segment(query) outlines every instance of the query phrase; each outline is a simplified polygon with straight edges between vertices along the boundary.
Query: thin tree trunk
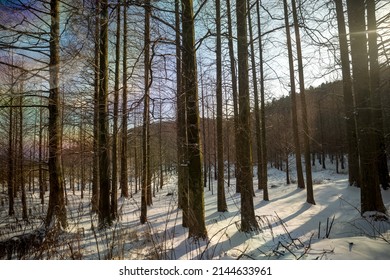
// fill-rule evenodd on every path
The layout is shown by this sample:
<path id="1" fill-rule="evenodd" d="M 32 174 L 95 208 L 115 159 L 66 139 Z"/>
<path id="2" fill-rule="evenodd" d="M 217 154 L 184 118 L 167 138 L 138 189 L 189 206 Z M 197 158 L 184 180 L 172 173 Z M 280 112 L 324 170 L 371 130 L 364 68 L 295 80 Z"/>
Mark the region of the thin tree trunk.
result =
<path id="1" fill-rule="evenodd" d="M 263 49 L 261 33 L 260 8 L 260 0 L 257 0 L 256 4 L 257 14 L 258 33 L 259 43 L 260 67 L 260 84 L 261 106 L 260 111 L 261 133 L 261 155 L 262 159 L 261 166 L 261 178 L 260 185 L 263 190 L 263 198 L 265 201 L 269 201 L 268 189 L 267 184 L 268 186 L 268 181 L 267 166 L 268 168 L 267 159 L 267 152 L 266 133 L 266 129 L 265 106 L 265 95 L 264 78 L 264 74 L 263 63 L 264 65 L 263 56 Z"/>
<path id="2" fill-rule="evenodd" d="M 217 36 L 216 49 L 217 71 L 217 87 L 216 91 L 217 105 L 217 161 L 218 168 L 217 177 L 217 208 L 218 212 L 223 212 L 227 211 L 227 207 L 225 194 L 224 179 L 224 153 L 223 140 L 224 142 L 223 133 L 223 108 L 222 85 L 222 54 L 221 40 L 222 42 L 221 33 L 221 25 L 220 0 L 216 0 L 216 20 Z"/>
<path id="3" fill-rule="evenodd" d="M 315 201 L 314 197 L 312 177 L 310 153 L 310 135 L 308 122 L 306 101 L 305 86 L 303 68 L 302 50 L 301 43 L 299 27 L 298 18 L 297 14 L 296 1 L 292 0 L 292 6 L 294 23 L 296 42 L 298 62 L 298 68 L 300 89 L 301 105 L 302 120 L 303 130 L 304 148 L 305 166 L 306 179 L 307 197 L 307 202 L 311 204 L 315 205 Z"/>
<path id="4" fill-rule="evenodd" d="M 95 31 L 94 68 L 94 104 L 93 127 L 93 166 L 92 197 L 91 199 L 92 209 L 93 212 L 97 212 L 99 208 L 99 186 L 100 182 L 99 177 L 99 129 L 99 103 L 100 73 L 100 41 L 99 37 L 100 33 L 100 0 L 96 0 L 95 9 L 96 9 L 95 20 Z"/>
<path id="5" fill-rule="evenodd" d="M 230 0 L 226 0 L 227 13 L 228 23 L 228 43 L 230 63 L 230 67 L 232 82 L 232 95 L 233 99 L 234 121 L 234 132 L 235 156 L 235 163 L 236 185 L 236 193 L 240 193 L 240 183 L 242 176 L 240 176 L 239 169 L 240 171 L 238 156 L 240 153 L 240 146 L 237 142 L 239 132 L 238 125 L 239 127 L 238 120 L 238 99 L 237 82 L 236 65 L 234 52 L 233 37 L 232 24 L 231 7 Z"/>
<path id="6" fill-rule="evenodd" d="M 127 160 L 128 146 L 127 126 L 128 126 L 127 93 L 127 81 L 128 77 L 127 70 L 127 37 L 128 33 L 127 22 L 127 4 L 124 0 L 123 17 L 123 70 L 122 68 L 123 74 L 122 103 L 122 120 L 121 143 L 121 153 L 120 160 L 121 164 L 120 175 L 120 180 L 121 196 L 127 198 L 129 197 L 128 176 L 128 164 Z M 129 195 L 132 196 L 132 193 Z"/>
<path id="7" fill-rule="evenodd" d="M 251 55 L 250 55 L 253 85 L 254 96 L 254 100 L 255 128 L 256 143 L 257 161 L 257 171 L 258 185 L 258 189 L 261 190 L 261 169 L 262 163 L 261 134 L 260 113 L 259 98 L 259 94 L 257 80 L 257 72 L 255 56 L 254 45 L 253 34 L 251 14 L 250 4 L 250 0 L 247 0 L 248 10 L 247 15 L 248 19 L 248 23 L 250 46 Z"/>
<path id="8" fill-rule="evenodd" d="M 287 0 L 283 0 L 284 4 L 284 11 L 285 21 L 287 40 L 288 54 L 290 73 L 291 101 L 292 111 L 292 115 L 293 135 L 295 148 L 296 160 L 296 168 L 298 183 L 298 188 L 304 189 L 305 187 L 302 166 L 301 155 L 301 151 L 299 137 L 298 126 L 297 107 L 296 92 L 294 74 L 294 67 L 292 49 L 290 29 L 290 25 L 288 17 L 288 11 Z"/>
<path id="9" fill-rule="evenodd" d="M 118 0 L 117 7 L 116 6 L 117 12 L 116 36 L 115 55 L 115 67 L 114 90 L 113 130 L 112 141 L 112 164 L 111 203 L 111 214 L 113 219 L 116 219 L 118 215 L 118 205 L 117 201 L 118 189 L 118 137 L 119 131 L 118 127 L 119 113 L 119 96 L 120 58 L 120 47 L 121 39 L 120 41 L 121 31 L 121 0 Z"/>
<path id="10" fill-rule="evenodd" d="M 150 120 L 149 111 L 149 100 L 150 78 L 149 74 L 150 70 L 150 17 L 151 9 L 149 0 L 145 0 L 145 15 L 144 48 L 144 84 L 145 88 L 144 97 L 144 110 L 143 114 L 142 137 L 142 178 L 141 211 L 141 215 L 140 220 L 141 224 L 146 223 L 147 219 L 147 205 L 149 205 L 149 194 L 151 186 L 149 183 L 150 171 L 150 165 L 149 124 Z"/>
<path id="11" fill-rule="evenodd" d="M 13 101 L 14 97 L 12 96 L 10 97 L 9 118 L 9 129 L 8 138 L 9 136 L 8 143 L 8 192 L 9 204 L 8 215 L 12 217 L 15 213 L 14 206 L 14 201 L 15 181 L 15 175 L 14 152 L 14 147 L 13 142 L 14 144 L 14 138 L 13 134 L 14 130 L 13 123 L 14 123 L 13 108 Z M 11 82 L 14 83 L 14 81 Z M 13 92 L 10 93 L 13 94 Z"/>
<path id="12" fill-rule="evenodd" d="M 23 134 L 23 105 L 24 83 L 24 78 L 25 80 L 24 74 L 22 77 L 20 90 L 19 95 L 20 93 L 19 102 L 19 140 L 18 138 L 19 144 L 19 168 L 20 188 L 21 192 L 22 212 L 22 218 L 25 222 L 26 221 L 28 220 L 27 207 L 26 192 L 25 187 L 24 166 L 24 155 Z"/>

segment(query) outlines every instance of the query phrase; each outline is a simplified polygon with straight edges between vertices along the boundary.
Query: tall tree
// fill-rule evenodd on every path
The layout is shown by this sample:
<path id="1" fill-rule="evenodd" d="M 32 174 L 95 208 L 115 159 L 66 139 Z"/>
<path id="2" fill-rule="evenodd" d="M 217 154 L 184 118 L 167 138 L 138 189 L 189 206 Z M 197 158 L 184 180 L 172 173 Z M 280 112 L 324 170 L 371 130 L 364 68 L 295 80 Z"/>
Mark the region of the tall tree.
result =
<path id="1" fill-rule="evenodd" d="M 188 223 L 188 185 L 187 152 L 187 142 L 186 119 L 186 97 L 183 90 L 182 75 L 181 43 L 180 28 L 180 0 L 175 0 L 175 25 L 176 55 L 176 80 L 177 84 L 176 91 L 177 117 L 176 121 L 177 131 L 177 136 L 178 174 L 179 205 L 183 212 L 182 221 L 183 227 L 187 227 Z"/>
<path id="2" fill-rule="evenodd" d="M 150 79 L 150 20 L 151 12 L 150 1 L 146 0 L 144 8 L 145 8 L 145 20 L 144 43 L 144 83 L 145 89 L 143 98 L 144 100 L 143 125 L 142 126 L 142 178 L 141 201 L 141 213 L 140 220 L 141 224 L 146 223 L 147 219 L 147 205 L 149 205 L 149 197 L 148 192 L 150 191 L 151 185 L 149 184 L 150 160 L 150 134 L 149 136 L 150 129 L 149 125 L 150 121 L 149 103 L 150 99 L 149 93 L 151 80 Z"/>
<path id="3" fill-rule="evenodd" d="M 184 67 L 182 72 L 184 81 L 186 98 L 187 118 L 188 159 L 189 195 L 189 211 L 188 215 L 189 237 L 196 239 L 204 239 L 208 236 L 205 224 L 204 209 L 204 193 L 202 173 L 202 160 L 200 134 L 200 125 L 198 101 L 197 68 L 196 60 L 195 39 L 194 19 L 193 10 L 193 0 L 182 0 L 182 30 L 183 38 L 182 42 L 183 46 L 182 56 Z"/>
<path id="4" fill-rule="evenodd" d="M 240 153 L 240 146 L 237 142 L 239 131 L 238 126 L 239 128 L 238 119 L 238 93 L 237 80 L 236 67 L 235 54 L 233 40 L 233 31 L 231 9 L 231 5 L 230 0 L 226 0 L 227 13 L 228 25 L 228 43 L 230 64 L 230 68 L 232 83 L 233 110 L 234 116 L 234 128 L 235 154 L 236 158 L 235 162 L 236 166 L 235 165 L 236 181 L 236 192 L 239 193 L 240 191 L 240 177 L 241 179 L 240 170 L 238 156 Z"/>
<path id="5" fill-rule="evenodd" d="M 377 29 L 375 0 L 366 0 L 367 8 L 368 41 L 369 44 L 370 86 L 372 96 L 373 110 L 373 122 L 375 132 L 377 155 L 377 159 L 379 182 L 384 189 L 388 189 L 390 181 L 388 168 L 383 125 L 382 105 L 380 83 L 380 69 L 378 59 Z"/>
<path id="6" fill-rule="evenodd" d="M 49 147 L 49 158 L 48 163 L 50 188 L 49 203 L 46 218 L 46 225 L 50 226 L 52 222 L 55 222 L 53 218 L 56 218 L 60 226 L 64 228 L 67 227 L 67 215 L 65 205 L 64 187 L 61 152 L 62 135 L 61 122 L 61 98 L 59 90 L 60 53 L 60 0 L 51 0 L 50 5 L 51 24 L 50 25 L 50 43 L 49 82 L 50 90 L 48 104 L 49 115 L 48 132 L 50 136 L 48 145 Z"/>
<path id="7" fill-rule="evenodd" d="M 267 202 L 269 199 L 267 181 L 268 176 L 267 171 L 267 154 L 266 131 L 265 103 L 264 73 L 263 64 L 264 66 L 263 53 L 263 47 L 261 27 L 260 6 L 260 0 L 257 0 L 256 3 L 257 19 L 258 31 L 259 49 L 260 65 L 260 92 L 261 106 L 260 111 L 261 133 L 261 155 L 262 159 L 260 168 L 261 170 L 260 186 L 263 191 L 263 199 Z"/>
<path id="8" fill-rule="evenodd" d="M 91 201 L 93 213 L 99 210 L 99 170 L 99 103 L 100 73 L 100 21 L 100 0 L 95 0 L 95 17 L 94 52 L 94 103 L 93 126 L 93 164 L 92 195 Z"/>
<path id="9" fill-rule="evenodd" d="M 242 1 L 236 0 L 237 24 L 237 41 L 238 63 L 239 99 L 239 122 L 237 143 L 240 147 L 240 152 L 238 156 L 240 172 L 241 206 L 241 230 L 247 232 L 258 229 L 258 226 L 254 212 L 253 193 L 252 164 L 251 138 L 250 119 L 250 107 L 248 67 L 248 57 L 247 22 L 246 18 L 247 10 L 247 5 L 246 1 Z"/>
<path id="10" fill-rule="evenodd" d="M 353 84 L 355 95 L 357 118 L 358 144 L 360 156 L 361 209 L 362 214 L 368 211 L 373 211 L 386 212 L 383 202 L 378 179 L 378 168 L 376 158 L 376 144 L 374 132 L 372 128 L 373 124 L 372 101 L 370 89 L 368 63 L 368 56 L 365 17 L 365 0 L 347 0 L 347 4 L 348 20 L 350 32 L 350 41 L 352 62 Z"/>
<path id="11" fill-rule="evenodd" d="M 299 26 L 297 11 L 296 2 L 295 0 L 291 0 L 292 2 L 292 7 L 294 24 L 296 43 L 298 63 L 299 82 L 301 103 L 302 122 L 304 145 L 305 169 L 306 178 L 307 198 L 307 202 L 311 204 L 315 204 L 313 189 L 312 174 L 311 168 L 310 139 L 310 134 L 308 122 L 307 109 L 306 100 L 305 85 L 303 67 L 303 63 L 301 42 Z"/>
<path id="12" fill-rule="evenodd" d="M 257 158 L 257 165 L 258 189 L 262 189 L 260 184 L 262 177 L 261 173 L 262 157 L 261 129 L 260 116 L 260 107 L 258 86 L 256 61 L 254 44 L 254 40 L 252 24 L 251 11 L 251 7 L 250 0 L 247 0 L 248 10 L 247 14 L 248 18 L 249 41 L 250 47 L 250 57 L 251 63 L 252 77 L 254 100 L 255 127 L 255 131 Z"/>
<path id="13" fill-rule="evenodd" d="M 108 57 L 108 24 L 109 20 L 108 15 L 108 0 L 101 0 L 100 21 L 100 45 L 99 76 L 99 131 L 98 135 L 99 147 L 99 207 L 98 215 L 99 219 L 99 227 L 105 227 L 111 225 L 112 222 L 110 210 L 110 180 L 111 182 L 110 173 L 110 163 L 109 152 L 110 148 L 109 141 L 108 116 Z"/>
<path id="14" fill-rule="evenodd" d="M 217 75 L 216 102 L 217 100 L 217 153 L 218 159 L 217 166 L 218 170 L 217 175 L 218 176 L 217 181 L 218 186 L 217 187 L 217 208 L 219 212 L 223 212 L 227 211 L 227 208 L 224 183 L 225 183 L 224 176 L 224 167 L 223 130 L 223 108 L 222 85 L 222 50 L 221 43 L 222 39 L 221 34 L 221 25 L 220 0 L 216 0 L 216 27 L 217 31 L 216 46 Z"/>
<path id="15" fill-rule="evenodd" d="M 127 41 L 128 32 L 127 21 L 127 2 L 123 1 L 124 6 L 123 11 L 123 58 L 122 65 L 123 77 L 122 100 L 122 115 L 121 145 L 121 149 L 120 160 L 121 164 L 120 173 L 120 180 L 121 196 L 126 198 L 129 197 L 128 176 L 128 160 L 127 156 L 128 150 L 128 139 L 127 135 L 128 133 L 127 129 L 128 125 L 128 117 L 127 100 L 128 102 L 127 93 L 127 81 L 128 77 L 127 68 L 127 50 L 128 46 Z"/>
<path id="16" fill-rule="evenodd" d="M 301 156 L 301 150 L 299 136 L 298 127 L 297 104 L 296 91 L 294 73 L 294 66 L 292 48 L 290 28 L 288 9 L 287 0 L 283 0 L 284 4 L 284 12 L 286 33 L 287 39 L 288 57 L 289 61 L 290 83 L 291 91 L 290 95 L 291 95 L 292 118 L 293 134 L 295 149 L 295 154 L 297 177 L 298 188 L 305 188 L 302 165 Z"/>
<path id="17" fill-rule="evenodd" d="M 118 137 L 119 131 L 118 127 L 119 115 L 119 99 L 120 67 L 120 53 L 121 45 L 120 47 L 121 39 L 120 41 L 121 33 L 121 0 L 118 0 L 116 8 L 117 9 L 116 18 L 117 16 L 116 27 L 116 33 L 115 56 L 115 67 L 114 90 L 113 127 L 112 144 L 112 164 L 111 203 L 111 215 L 114 220 L 118 215 L 117 210 L 118 206 L 117 201 L 118 185 Z"/>
<path id="18" fill-rule="evenodd" d="M 348 150 L 348 162 L 349 184 L 350 186 L 354 185 L 359 186 L 359 165 L 358 148 L 356 126 L 355 116 L 354 112 L 355 108 L 352 86 L 351 74 L 348 44 L 342 0 L 335 0 L 338 26 L 338 31 L 340 50 L 340 56 L 342 69 L 343 85 L 343 92 L 344 110 L 346 125 L 346 131 Z"/>

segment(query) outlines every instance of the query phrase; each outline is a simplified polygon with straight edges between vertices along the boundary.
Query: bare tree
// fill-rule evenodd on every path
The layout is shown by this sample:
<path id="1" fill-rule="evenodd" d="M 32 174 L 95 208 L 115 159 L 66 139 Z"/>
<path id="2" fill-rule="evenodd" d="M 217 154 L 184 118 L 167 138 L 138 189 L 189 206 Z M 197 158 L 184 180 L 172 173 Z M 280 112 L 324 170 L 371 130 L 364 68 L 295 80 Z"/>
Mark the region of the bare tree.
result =
<path id="1" fill-rule="evenodd" d="M 247 5 L 246 1 L 240 1 L 236 0 L 237 14 L 237 32 L 238 70 L 239 92 L 239 129 L 237 143 L 240 147 L 240 152 L 237 159 L 239 160 L 240 175 L 241 203 L 241 230 L 247 232 L 258 229 L 258 226 L 254 212 L 253 193 L 252 164 L 251 138 L 250 121 L 249 87 L 248 66 L 248 61 L 247 22 L 246 18 L 247 10 Z"/>
<path id="2" fill-rule="evenodd" d="M 204 193 L 202 173 L 202 160 L 200 134 L 199 129 L 200 125 L 198 101 L 197 70 L 196 60 L 195 39 L 193 5 L 192 0 L 182 0 L 182 22 L 183 46 L 182 57 L 184 66 L 183 69 L 184 86 L 186 97 L 187 119 L 188 154 L 189 198 L 189 211 L 188 215 L 189 237 L 196 239 L 204 239 L 208 236 L 205 224 L 204 209 Z"/>

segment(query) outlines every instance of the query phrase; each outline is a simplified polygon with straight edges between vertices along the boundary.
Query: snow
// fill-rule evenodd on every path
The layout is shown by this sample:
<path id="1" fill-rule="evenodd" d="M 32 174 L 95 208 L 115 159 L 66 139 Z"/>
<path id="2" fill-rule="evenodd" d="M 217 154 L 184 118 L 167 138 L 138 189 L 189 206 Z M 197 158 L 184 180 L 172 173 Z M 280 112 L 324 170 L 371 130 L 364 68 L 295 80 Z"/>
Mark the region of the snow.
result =
<path id="1" fill-rule="evenodd" d="M 375 219 L 372 215 L 362 216 L 360 212 L 360 189 L 348 185 L 347 174 L 337 174 L 329 164 L 327 170 L 317 169 L 313 170 L 315 205 L 306 203 L 306 190 L 297 189 L 296 184 L 286 185 L 284 172 L 270 168 L 268 181 L 270 201 L 262 201 L 262 191 L 257 190 L 257 182 L 254 177 L 255 195 L 254 199 L 255 211 L 260 227 L 258 232 L 246 233 L 240 232 L 240 195 L 236 193 L 233 179 L 230 188 L 226 188 L 228 212 L 220 213 L 216 210 L 217 194 L 205 188 L 205 213 L 208 239 L 196 241 L 188 239 L 188 229 L 181 227 L 182 213 L 177 208 L 177 188 L 175 176 L 167 177 L 163 189 L 156 193 L 152 206 L 148 208 L 148 223 L 142 226 L 139 221 L 140 211 L 140 192 L 129 199 L 119 198 L 119 218 L 111 228 L 97 230 L 97 217 L 90 214 L 90 198 L 87 191 L 82 201 L 78 192 L 74 196 L 68 189 L 68 212 L 69 226 L 55 244 L 44 253 L 39 255 L 41 259 L 85 259 L 89 260 L 106 259 L 156 259 L 189 260 L 205 259 L 212 260 L 250 259 L 265 260 L 288 260 L 292 259 L 309 260 L 390 260 L 390 221 Z M 390 191 L 381 191 L 386 208 L 390 209 Z M 28 203 L 34 204 L 43 217 L 44 211 L 38 205 L 38 198 Z M 2 211 L 1 226 L 4 225 L 6 211 Z M 24 257 L 28 259 L 36 258 L 36 253 Z M 1 240 L 14 233 L 4 234 Z M 216 180 L 212 188 L 216 190 Z M 2 233 L 6 231 L 3 226 Z"/>

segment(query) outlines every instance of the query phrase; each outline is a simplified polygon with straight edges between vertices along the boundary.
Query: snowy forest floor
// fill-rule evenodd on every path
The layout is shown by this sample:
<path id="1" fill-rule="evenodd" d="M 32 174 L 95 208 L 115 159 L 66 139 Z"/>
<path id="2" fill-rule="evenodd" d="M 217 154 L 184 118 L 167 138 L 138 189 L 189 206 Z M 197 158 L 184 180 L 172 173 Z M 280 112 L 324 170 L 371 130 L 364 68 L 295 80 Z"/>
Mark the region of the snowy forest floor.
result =
<path id="1" fill-rule="evenodd" d="M 1 190 L 0 233 L 0 258 L 27 259 L 173 259 L 177 260 L 204 259 L 263 259 L 267 260 L 286 259 L 320 259 L 324 260 L 341 259 L 361 259 L 365 260 L 390 259 L 390 222 L 386 220 L 377 220 L 375 215 L 363 217 L 359 211 L 360 205 L 360 192 L 358 188 L 348 186 L 347 174 L 338 174 L 332 169 L 313 171 L 315 205 L 306 204 L 306 190 L 297 189 L 296 184 L 286 185 L 285 173 L 275 169 L 269 169 L 268 180 L 270 201 L 263 201 L 261 191 L 257 190 L 257 180 L 254 181 L 255 191 L 254 203 L 256 215 L 261 229 L 257 232 L 247 233 L 240 232 L 240 195 L 235 192 L 234 180 L 230 188 L 226 188 L 228 212 L 223 213 L 217 212 L 216 181 L 213 181 L 215 192 L 205 189 L 205 211 L 208 239 L 197 241 L 188 239 L 188 229 L 181 227 L 182 213 L 177 207 L 177 188 L 175 175 L 167 179 L 163 189 L 156 193 L 152 206 L 148 208 L 148 223 L 142 226 L 139 221 L 140 211 L 140 193 L 136 194 L 130 199 L 119 198 L 119 219 L 109 228 L 97 230 L 97 216 L 90 212 L 90 197 L 87 191 L 82 200 L 79 191 L 74 195 L 68 190 L 68 218 L 69 226 L 65 231 L 48 233 L 39 241 L 39 246 L 19 245 L 24 242 L 34 242 L 38 239 L 22 239 L 31 232 L 36 232 L 41 226 L 47 210 L 40 205 L 38 193 L 28 193 L 28 206 L 30 214 L 30 222 L 26 223 L 18 217 L 19 209 L 14 217 L 7 217 L 7 196 L 5 188 Z M 390 211 L 390 191 L 381 191 L 386 208 Z"/>

